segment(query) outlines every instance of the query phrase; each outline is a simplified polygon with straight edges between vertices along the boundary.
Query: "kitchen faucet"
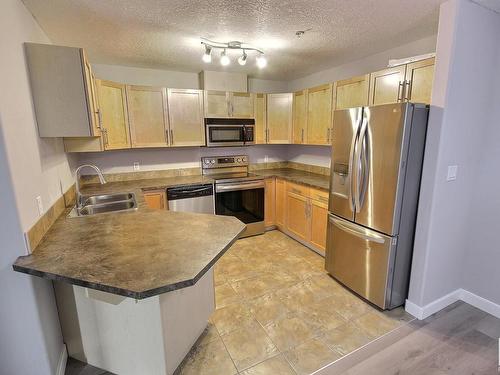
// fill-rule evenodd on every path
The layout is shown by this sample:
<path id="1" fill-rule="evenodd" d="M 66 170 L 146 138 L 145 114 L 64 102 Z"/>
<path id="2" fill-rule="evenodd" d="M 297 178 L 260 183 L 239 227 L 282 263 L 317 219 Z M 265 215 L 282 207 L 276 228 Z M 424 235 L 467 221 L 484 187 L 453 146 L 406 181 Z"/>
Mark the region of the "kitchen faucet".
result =
<path id="1" fill-rule="evenodd" d="M 87 167 L 91 168 L 95 170 L 98 176 L 99 180 L 101 184 L 105 184 L 106 182 L 102 173 L 98 167 L 94 165 L 90 164 L 85 164 L 78 167 L 75 172 L 76 176 L 76 208 L 80 210 L 83 206 L 84 202 L 82 202 L 82 196 L 80 192 L 80 182 L 79 184 L 80 176 L 80 172 L 83 168 Z"/>

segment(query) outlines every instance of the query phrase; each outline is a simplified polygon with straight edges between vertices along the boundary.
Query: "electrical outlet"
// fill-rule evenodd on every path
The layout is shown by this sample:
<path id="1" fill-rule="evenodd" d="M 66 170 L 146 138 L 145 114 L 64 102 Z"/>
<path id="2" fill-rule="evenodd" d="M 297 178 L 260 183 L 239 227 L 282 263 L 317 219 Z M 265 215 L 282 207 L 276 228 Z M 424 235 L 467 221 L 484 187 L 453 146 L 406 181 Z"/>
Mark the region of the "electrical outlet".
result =
<path id="1" fill-rule="evenodd" d="M 43 204 L 41 196 L 37 196 L 36 199 L 37 206 L 38 210 L 39 216 L 42 216 L 44 211 L 43 208 Z"/>
<path id="2" fill-rule="evenodd" d="M 447 171 L 447 181 L 453 181 L 457 179 L 458 166 L 456 165 L 449 165 Z"/>
<path id="3" fill-rule="evenodd" d="M 269 158 L 268 155 L 265 155 L 264 158 L 264 162 L 267 163 L 268 163 Z"/>
<path id="4" fill-rule="evenodd" d="M 140 169 L 140 163 L 138 162 L 134 162 L 133 165 L 133 170 L 135 171 L 139 171 Z"/>

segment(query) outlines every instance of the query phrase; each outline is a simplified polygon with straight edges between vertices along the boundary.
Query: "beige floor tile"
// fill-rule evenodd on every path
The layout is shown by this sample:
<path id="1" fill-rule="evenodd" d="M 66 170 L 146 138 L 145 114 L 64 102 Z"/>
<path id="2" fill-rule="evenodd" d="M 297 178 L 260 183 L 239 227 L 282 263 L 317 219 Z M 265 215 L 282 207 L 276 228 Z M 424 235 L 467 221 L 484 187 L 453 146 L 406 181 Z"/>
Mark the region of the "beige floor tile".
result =
<path id="1" fill-rule="evenodd" d="M 295 372 L 284 358 L 283 355 L 278 355 L 263 362 L 240 373 L 242 375 L 295 375 Z"/>
<path id="2" fill-rule="evenodd" d="M 219 338 L 219 335 L 217 330 L 215 326 L 212 322 L 209 322 L 206 328 L 200 337 L 197 342 L 197 344 L 202 345 L 215 341 Z"/>
<path id="3" fill-rule="evenodd" d="M 375 311 L 376 310 L 358 297 L 354 295 L 347 292 L 339 292 L 341 293 L 336 293 L 328 299 L 328 303 L 330 303 L 336 312 L 337 312 L 346 319 L 349 320 L 355 319 L 369 312 Z"/>
<path id="4" fill-rule="evenodd" d="M 332 306 L 323 300 L 310 305 L 305 305 L 297 312 L 297 316 L 307 322 L 314 330 L 315 334 L 319 334 L 345 324 L 348 321 L 335 311 Z"/>
<path id="5" fill-rule="evenodd" d="M 290 310 L 294 311 L 299 310 L 303 306 L 317 302 L 330 296 L 330 293 L 325 289 L 318 287 L 311 280 L 307 279 L 290 287 L 281 289 L 276 292 L 281 300 Z"/>
<path id="6" fill-rule="evenodd" d="M 278 350 L 261 326 L 255 321 L 254 323 L 243 328 L 222 336 L 222 339 L 238 371 L 242 371 L 267 359 L 278 354 Z"/>
<path id="7" fill-rule="evenodd" d="M 379 337 L 391 331 L 399 326 L 401 322 L 390 319 L 386 317 L 381 313 L 377 311 L 373 311 L 356 318 L 353 322 L 363 331 L 373 338 Z"/>
<path id="8" fill-rule="evenodd" d="M 218 309 L 233 303 L 240 302 L 241 298 L 229 284 L 227 283 L 215 287 L 216 307 Z"/>
<path id="9" fill-rule="evenodd" d="M 349 322 L 332 330 L 327 332 L 322 336 L 322 340 L 331 348 L 344 355 L 345 355 L 366 344 L 370 341 L 370 339 L 367 334 L 362 331 L 354 324 Z"/>
<path id="10" fill-rule="evenodd" d="M 284 353 L 287 359 L 294 369 L 299 375 L 308 375 L 328 364 L 340 358 L 340 354 L 332 350 L 324 343 L 318 339 L 312 339 Z"/>
<path id="11" fill-rule="evenodd" d="M 205 345 L 196 346 L 189 354 L 180 372 L 183 375 L 198 375 L 202 374 L 207 375 L 233 375 L 237 373 L 237 371 L 221 339 L 219 337 L 217 340 Z"/>
<path id="12" fill-rule="evenodd" d="M 230 284 L 234 290 L 245 300 L 249 300 L 263 295 L 271 291 L 276 288 L 276 280 L 268 275 L 261 275 L 255 277 L 238 281 Z"/>
<path id="13" fill-rule="evenodd" d="M 313 328 L 303 320 L 295 316 L 287 316 L 287 317 L 271 323 L 264 327 L 267 333 L 271 339 L 276 345 L 280 351 L 285 351 L 298 345 L 308 340 L 314 336 Z"/>
<path id="14" fill-rule="evenodd" d="M 220 268 L 216 266 L 214 270 L 214 285 L 216 286 L 221 285 L 227 282 L 227 281 L 224 276 L 224 275 L 220 270 Z"/>
<path id="15" fill-rule="evenodd" d="M 291 312 L 281 301 L 274 293 L 269 293 L 253 300 L 249 302 L 249 308 L 251 313 L 262 325 L 266 325 L 271 323 L 285 316 Z"/>
<path id="16" fill-rule="evenodd" d="M 245 325 L 251 324 L 254 321 L 247 307 L 241 303 L 235 303 L 216 310 L 211 316 L 211 320 L 216 327 L 220 335 L 226 334 L 240 328 Z"/>
<path id="17" fill-rule="evenodd" d="M 257 273 L 253 267 L 248 262 L 246 263 L 238 259 L 238 261 L 233 261 L 229 264 L 226 264 L 222 269 L 223 274 L 225 278 L 228 282 L 233 282 L 253 277 L 257 275 Z"/>

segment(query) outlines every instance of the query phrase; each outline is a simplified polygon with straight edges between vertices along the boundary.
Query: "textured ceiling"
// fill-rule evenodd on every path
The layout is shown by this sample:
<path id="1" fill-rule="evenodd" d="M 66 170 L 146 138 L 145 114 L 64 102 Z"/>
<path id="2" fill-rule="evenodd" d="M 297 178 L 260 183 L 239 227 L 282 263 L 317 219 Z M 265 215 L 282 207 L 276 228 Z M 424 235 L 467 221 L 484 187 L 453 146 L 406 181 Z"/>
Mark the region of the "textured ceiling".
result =
<path id="1" fill-rule="evenodd" d="M 85 47 L 91 63 L 114 64 L 196 72 L 202 70 L 223 70 L 216 58 L 211 64 L 204 64 L 201 60 L 202 48 L 200 44 L 200 36 L 219 41 L 239 40 L 264 49 L 268 62 L 268 67 L 259 71 L 252 56 L 245 67 L 238 66 L 235 54 L 228 71 L 244 71 L 252 77 L 279 80 L 287 80 L 299 77 L 435 34 L 437 30 L 439 4 L 445 0 L 256 0 L 216 0 L 212 1 L 176 0 L 22 0 L 51 39 L 56 44 Z M 313 28 L 300 39 L 296 38 L 295 31 Z"/>

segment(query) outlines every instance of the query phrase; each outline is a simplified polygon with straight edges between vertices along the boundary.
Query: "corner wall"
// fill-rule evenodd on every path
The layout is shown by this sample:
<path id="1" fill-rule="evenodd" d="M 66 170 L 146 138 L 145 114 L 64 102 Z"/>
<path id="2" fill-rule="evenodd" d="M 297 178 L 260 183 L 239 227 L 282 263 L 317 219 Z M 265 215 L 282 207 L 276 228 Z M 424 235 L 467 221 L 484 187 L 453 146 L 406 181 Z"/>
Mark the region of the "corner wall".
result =
<path id="1" fill-rule="evenodd" d="M 435 77 L 429 123 L 419 208 L 409 295 L 408 300 L 412 306 L 431 313 L 470 292 L 476 295 L 476 302 L 484 298 L 491 304 L 500 304 L 500 296 L 498 292 L 500 255 L 495 234 L 498 230 L 497 213 L 500 209 L 498 194 L 500 187 L 500 179 L 496 171 L 500 162 L 498 147 L 498 123 L 500 90 L 498 86 L 499 53 L 500 15 L 467 0 L 451 0 L 441 6 Z M 458 175 L 455 181 L 446 181 L 447 169 L 449 165 L 458 165 Z"/>

